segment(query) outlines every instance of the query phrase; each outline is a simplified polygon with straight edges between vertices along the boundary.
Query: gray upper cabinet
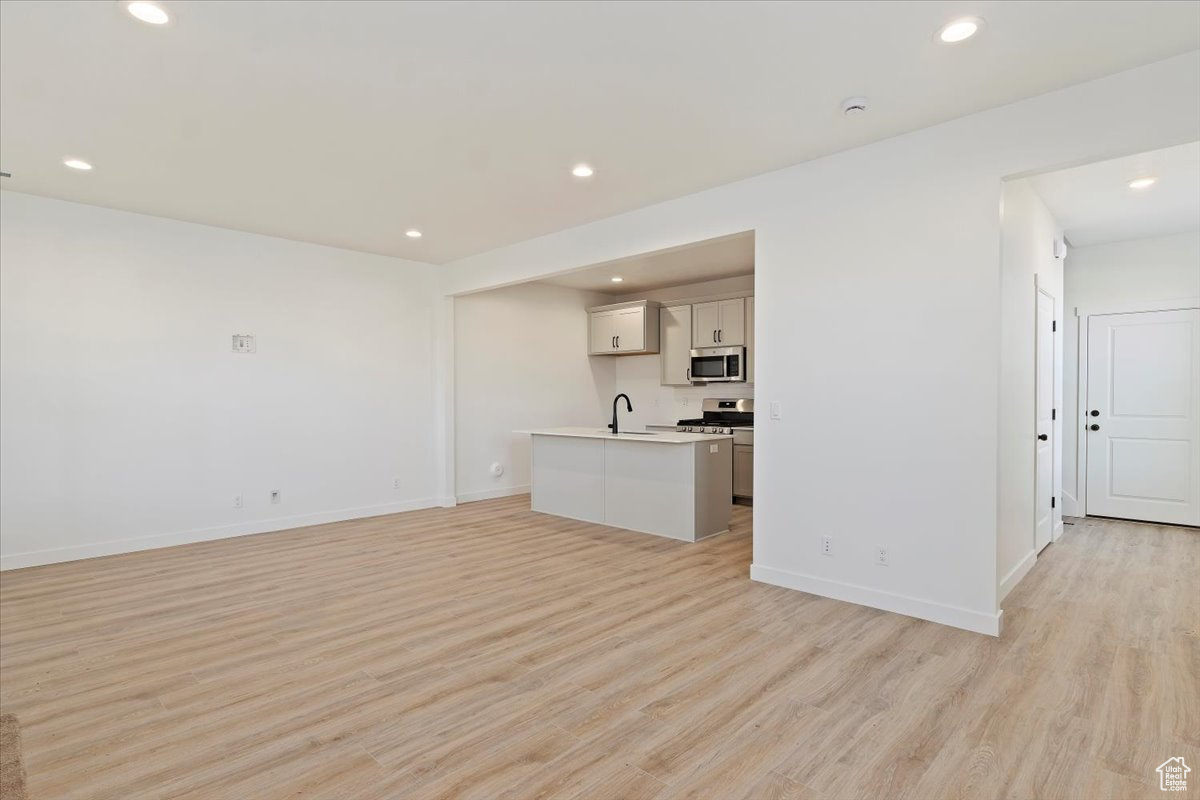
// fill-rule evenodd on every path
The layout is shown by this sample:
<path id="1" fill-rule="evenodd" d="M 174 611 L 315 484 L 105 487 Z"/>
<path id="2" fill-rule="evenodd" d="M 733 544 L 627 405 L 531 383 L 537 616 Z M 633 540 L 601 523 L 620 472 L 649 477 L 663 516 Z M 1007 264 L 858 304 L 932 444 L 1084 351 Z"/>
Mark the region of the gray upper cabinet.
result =
<path id="1" fill-rule="evenodd" d="M 692 305 L 681 305 L 661 308 L 660 314 L 660 335 L 661 385 L 691 385 L 690 367 L 691 363 L 690 352 L 692 345 Z"/>
<path id="2" fill-rule="evenodd" d="M 637 301 L 589 308 L 589 355 L 618 355 L 651 354 L 659 352 L 659 304 L 653 301 Z"/>
<path id="3" fill-rule="evenodd" d="M 754 296 L 750 296 L 745 299 L 745 324 L 746 364 L 747 382 L 754 383 L 755 340 L 754 333 Z"/>
<path id="4" fill-rule="evenodd" d="M 692 305 L 692 346 L 696 348 L 745 345 L 746 341 L 745 324 L 745 307 L 744 298 L 729 299 Z"/>

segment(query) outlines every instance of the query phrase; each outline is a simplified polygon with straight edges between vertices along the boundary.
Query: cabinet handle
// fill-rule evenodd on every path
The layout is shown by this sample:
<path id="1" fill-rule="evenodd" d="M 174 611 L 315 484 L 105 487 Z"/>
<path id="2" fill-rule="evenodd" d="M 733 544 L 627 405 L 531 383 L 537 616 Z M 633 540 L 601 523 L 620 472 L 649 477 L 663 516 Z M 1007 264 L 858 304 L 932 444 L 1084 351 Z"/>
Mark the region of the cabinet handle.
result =
<path id="1" fill-rule="evenodd" d="M 614 337 L 611 337 L 611 347 L 615 349 L 616 347 L 616 336 L 612 336 Z"/>
<path id="2" fill-rule="evenodd" d="M 713 331 L 712 339 L 714 343 L 717 341 L 717 337 L 716 339 L 717 333 L 715 329 Z"/>
<path id="3" fill-rule="evenodd" d="M 690 368 L 689 366 L 687 369 L 686 367 L 686 379 L 689 383 L 691 381 Z"/>
<path id="4" fill-rule="evenodd" d="M 619 350 L 619 335 L 615 337 L 615 345 Z"/>
<path id="5" fill-rule="evenodd" d="M 723 343 L 723 329 L 718 329 L 718 341 L 719 343 Z"/>

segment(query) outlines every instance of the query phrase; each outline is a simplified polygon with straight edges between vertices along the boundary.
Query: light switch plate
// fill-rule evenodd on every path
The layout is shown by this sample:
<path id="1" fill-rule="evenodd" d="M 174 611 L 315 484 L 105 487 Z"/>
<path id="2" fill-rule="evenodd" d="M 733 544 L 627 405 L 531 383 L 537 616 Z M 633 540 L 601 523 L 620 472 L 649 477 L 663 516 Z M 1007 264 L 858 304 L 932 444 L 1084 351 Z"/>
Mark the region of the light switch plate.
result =
<path id="1" fill-rule="evenodd" d="M 770 404 L 770 418 L 774 420 L 782 420 L 782 410 L 780 401 L 772 401 Z"/>

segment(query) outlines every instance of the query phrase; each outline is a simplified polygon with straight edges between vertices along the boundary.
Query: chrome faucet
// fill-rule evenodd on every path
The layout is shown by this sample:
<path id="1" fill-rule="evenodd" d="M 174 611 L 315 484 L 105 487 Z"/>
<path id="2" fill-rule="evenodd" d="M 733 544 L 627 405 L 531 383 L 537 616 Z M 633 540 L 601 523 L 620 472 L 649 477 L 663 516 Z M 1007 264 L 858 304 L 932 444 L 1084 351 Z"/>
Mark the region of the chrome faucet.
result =
<path id="1" fill-rule="evenodd" d="M 628 395 L 624 393 L 620 393 L 614 398 L 613 405 L 613 415 L 611 424 L 608 426 L 614 435 L 618 435 L 618 419 L 617 412 L 618 401 L 622 398 L 626 399 L 627 411 L 631 413 L 633 409 Z"/>

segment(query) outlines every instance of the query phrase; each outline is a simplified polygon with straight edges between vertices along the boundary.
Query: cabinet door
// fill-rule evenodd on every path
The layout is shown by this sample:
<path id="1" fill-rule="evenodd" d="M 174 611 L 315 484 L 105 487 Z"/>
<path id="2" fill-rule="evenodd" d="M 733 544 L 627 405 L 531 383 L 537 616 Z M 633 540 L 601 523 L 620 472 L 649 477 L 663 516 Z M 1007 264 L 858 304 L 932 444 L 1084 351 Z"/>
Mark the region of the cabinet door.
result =
<path id="1" fill-rule="evenodd" d="M 663 308 L 660 313 L 660 339 L 661 381 L 662 385 L 690 385 L 690 351 L 692 344 L 692 306 L 686 305 Z"/>
<path id="2" fill-rule="evenodd" d="M 754 327 L 754 297 L 750 296 L 745 299 L 745 335 L 747 351 L 746 354 L 746 368 L 747 382 L 754 383 L 754 366 L 755 350 Z"/>
<path id="3" fill-rule="evenodd" d="M 694 348 L 718 347 L 717 338 L 717 332 L 720 327 L 720 302 L 711 302 L 692 305 L 692 342 Z"/>
<path id="4" fill-rule="evenodd" d="M 753 446 L 735 445 L 733 449 L 733 495 L 741 497 L 753 497 Z"/>
<path id="5" fill-rule="evenodd" d="M 642 307 L 623 309 L 615 312 L 613 332 L 616 336 L 616 351 L 638 351 L 646 349 L 645 332 L 646 309 Z"/>
<path id="6" fill-rule="evenodd" d="M 745 322 L 744 301 L 743 297 L 727 300 L 719 301 L 718 346 L 736 346 L 745 344 Z"/>
<path id="7" fill-rule="evenodd" d="M 614 312 L 595 312 L 590 314 L 590 353 L 594 354 L 605 353 L 610 353 L 615 350 L 614 339 L 615 335 L 614 324 Z"/>

